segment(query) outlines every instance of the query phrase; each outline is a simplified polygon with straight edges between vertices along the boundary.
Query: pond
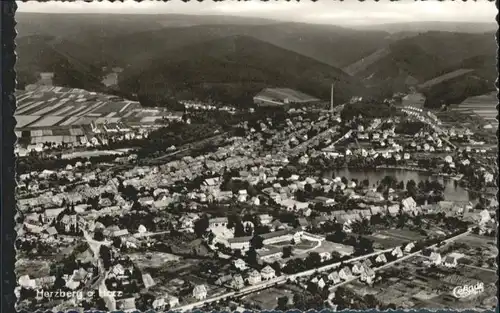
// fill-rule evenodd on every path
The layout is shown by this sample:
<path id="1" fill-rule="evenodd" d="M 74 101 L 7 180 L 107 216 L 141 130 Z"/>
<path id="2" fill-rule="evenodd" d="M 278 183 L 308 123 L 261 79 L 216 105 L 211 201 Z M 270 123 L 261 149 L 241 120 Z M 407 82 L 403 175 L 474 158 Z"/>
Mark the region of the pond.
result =
<path id="1" fill-rule="evenodd" d="M 408 181 L 413 180 L 418 184 L 420 181 L 424 181 L 428 179 L 438 181 L 445 186 L 444 194 L 445 200 L 454 201 L 469 201 L 474 202 L 474 197 L 465 189 L 457 185 L 453 179 L 430 175 L 428 173 L 408 170 L 388 169 L 372 169 L 368 170 L 343 168 L 338 170 L 325 172 L 323 176 L 328 178 L 337 177 L 344 177 L 349 180 L 354 179 L 361 181 L 368 179 L 371 186 L 381 180 L 386 176 L 391 176 L 400 181 L 404 181 L 405 185 Z"/>

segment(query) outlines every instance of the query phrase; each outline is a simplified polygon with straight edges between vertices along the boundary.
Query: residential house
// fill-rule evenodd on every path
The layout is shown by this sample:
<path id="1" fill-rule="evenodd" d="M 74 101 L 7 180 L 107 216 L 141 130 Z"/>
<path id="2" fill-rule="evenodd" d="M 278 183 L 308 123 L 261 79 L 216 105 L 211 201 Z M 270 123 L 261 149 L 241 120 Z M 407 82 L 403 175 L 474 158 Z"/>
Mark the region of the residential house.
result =
<path id="1" fill-rule="evenodd" d="M 170 307 L 171 308 L 175 308 L 173 307 L 179 306 L 180 302 L 179 304 L 179 298 L 171 295 L 169 295 L 168 298 L 168 303 Z"/>
<path id="2" fill-rule="evenodd" d="M 56 208 L 54 209 L 48 209 L 43 213 L 42 218 L 43 223 L 48 224 L 52 223 L 57 217 L 58 215 L 64 211 L 64 208 Z"/>
<path id="3" fill-rule="evenodd" d="M 373 264 L 370 259 L 367 258 L 362 264 L 364 267 L 372 267 L 373 265 Z"/>
<path id="4" fill-rule="evenodd" d="M 221 276 L 215 281 L 216 286 L 217 285 L 222 286 L 231 281 L 233 277 L 229 274 Z"/>
<path id="5" fill-rule="evenodd" d="M 386 256 L 382 253 L 380 254 L 379 254 L 375 260 L 375 261 L 380 264 L 384 264 L 388 261 L 387 260 Z"/>
<path id="6" fill-rule="evenodd" d="M 113 232 L 112 232 L 111 236 L 114 237 L 124 237 L 129 235 L 129 233 L 127 229 L 120 229 L 122 230 L 117 230 Z"/>
<path id="7" fill-rule="evenodd" d="M 122 264 L 117 264 L 111 269 L 111 273 L 112 273 L 116 276 L 123 276 L 125 273 L 125 269 Z"/>
<path id="8" fill-rule="evenodd" d="M 62 217 L 60 222 L 63 226 L 66 232 L 67 232 L 71 231 L 72 227 L 75 228 L 77 227 L 77 216 L 78 215 L 74 214 L 69 215 L 67 214 Z"/>
<path id="9" fill-rule="evenodd" d="M 328 279 L 332 282 L 333 282 L 334 285 L 340 283 L 341 281 L 341 279 L 337 271 L 335 271 L 333 272 L 328 275 Z"/>
<path id="10" fill-rule="evenodd" d="M 399 205 L 395 204 L 395 205 L 388 206 L 387 208 L 388 214 L 392 215 L 390 216 L 395 216 L 399 214 L 400 208 L 399 210 Z"/>
<path id="11" fill-rule="evenodd" d="M 233 264 L 235 267 L 236 268 L 242 271 L 247 269 L 247 264 L 242 259 L 238 259 L 234 261 Z"/>
<path id="12" fill-rule="evenodd" d="M 327 251 L 323 251 L 325 252 L 320 252 L 319 255 L 321 258 L 321 262 L 325 262 L 331 259 L 332 257 L 331 253 Z"/>
<path id="13" fill-rule="evenodd" d="M 247 197 L 248 195 L 247 190 L 239 190 L 238 195 L 238 201 L 241 202 L 245 202 L 247 201 Z"/>
<path id="14" fill-rule="evenodd" d="M 361 274 L 360 280 L 365 282 L 369 284 L 372 284 L 374 279 L 375 279 L 375 272 L 372 268 L 368 267 L 367 266 Z"/>
<path id="15" fill-rule="evenodd" d="M 480 219 L 479 223 L 482 224 L 486 224 L 488 222 L 492 219 L 489 211 L 485 209 L 478 214 L 480 215 Z"/>
<path id="16" fill-rule="evenodd" d="M 155 299 L 152 304 L 153 309 L 158 310 L 163 310 L 167 309 L 167 304 L 169 308 L 173 308 L 179 305 L 179 300 L 177 297 L 170 295 L 166 294 L 166 295 L 155 298 Z"/>
<path id="17" fill-rule="evenodd" d="M 246 236 L 244 237 L 239 237 L 231 238 L 227 240 L 229 246 L 232 250 L 236 250 L 239 249 L 243 251 L 245 251 L 249 249 L 250 247 L 250 240 L 253 238 L 250 236 Z"/>
<path id="18" fill-rule="evenodd" d="M 401 248 L 401 246 L 400 248 L 399 246 L 394 249 L 393 249 L 391 253 L 392 255 L 398 257 L 396 258 L 401 258 L 403 256 L 403 252 Z"/>
<path id="19" fill-rule="evenodd" d="M 117 309 L 124 312 L 136 310 L 135 298 L 133 297 L 129 298 L 119 299 L 116 300 L 116 309 Z"/>
<path id="20" fill-rule="evenodd" d="M 339 277 L 344 280 L 348 280 L 349 279 L 353 276 L 351 271 L 349 267 L 348 266 L 344 266 L 339 272 Z"/>
<path id="21" fill-rule="evenodd" d="M 268 280 L 276 278 L 276 274 L 274 269 L 270 266 L 269 265 L 265 267 L 261 270 L 261 274 L 262 280 Z"/>
<path id="22" fill-rule="evenodd" d="M 277 247 L 275 248 L 270 248 L 272 249 L 264 248 L 257 250 L 257 254 L 259 262 L 262 263 L 266 261 L 270 261 L 278 259 L 281 259 L 283 254 L 282 252 L 282 248 Z"/>
<path id="23" fill-rule="evenodd" d="M 384 199 L 381 193 L 376 192 L 371 190 L 369 190 L 364 196 L 367 200 L 372 201 L 380 201 Z"/>
<path id="24" fill-rule="evenodd" d="M 153 279 L 149 273 L 144 273 L 146 274 L 142 274 L 142 278 L 144 286 L 147 289 L 155 285 L 155 283 Z"/>
<path id="25" fill-rule="evenodd" d="M 363 271 L 363 267 L 361 263 L 362 262 L 358 262 L 354 263 L 354 264 L 352 268 L 352 273 L 355 274 L 359 274 Z"/>
<path id="26" fill-rule="evenodd" d="M 23 275 L 19 277 L 18 282 L 19 286 L 29 289 L 34 289 L 36 286 L 35 280 L 30 278 L 29 275 Z"/>
<path id="27" fill-rule="evenodd" d="M 254 268 L 249 274 L 247 278 L 247 282 L 251 285 L 259 284 L 261 282 L 262 278 L 261 274 L 256 270 Z"/>
<path id="28" fill-rule="evenodd" d="M 413 249 L 415 248 L 415 244 L 412 242 L 409 243 L 405 246 L 404 251 L 406 253 L 410 253 L 412 250 Z"/>
<path id="29" fill-rule="evenodd" d="M 308 225 L 309 227 L 309 223 L 306 218 L 302 217 L 300 218 L 298 218 L 298 220 L 299 226 L 303 228 L 304 230 Z"/>
<path id="30" fill-rule="evenodd" d="M 442 262 L 442 258 L 440 253 L 436 252 L 432 252 L 430 255 L 430 259 L 432 263 L 432 264 L 436 265 L 440 265 Z"/>
<path id="31" fill-rule="evenodd" d="M 450 268 L 454 268 L 458 265 L 457 260 L 455 257 L 451 256 L 447 256 L 444 260 L 443 265 L 446 267 Z"/>
<path id="32" fill-rule="evenodd" d="M 206 299 L 207 295 L 207 290 L 205 285 L 198 285 L 194 287 L 193 292 L 193 297 L 198 300 L 202 300 Z"/>
<path id="33" fill-rule="evenodd" d="M 407 211 L 411 211 L 415 210 L 415 209 L 417 205 L 415 201 L 412 197 L 408 197 L 402 201 L 403 209 L 403 210 Z"/>
<path id="34" fill-rule="evenodd" d="M 320 290 L 324 288 L 326 285 L 326 283 L 324 279 L 322 278 L 320 278 L 317 283 L 316 283 L 318 287 Z"/>
<path id="35" fill-rule="evenodd" d="M 239 274 L 236 275 L 235 274 L 231 282 L 231 287 L 238 290 L 244 287 L 244 282 L 242 276 Z"/>

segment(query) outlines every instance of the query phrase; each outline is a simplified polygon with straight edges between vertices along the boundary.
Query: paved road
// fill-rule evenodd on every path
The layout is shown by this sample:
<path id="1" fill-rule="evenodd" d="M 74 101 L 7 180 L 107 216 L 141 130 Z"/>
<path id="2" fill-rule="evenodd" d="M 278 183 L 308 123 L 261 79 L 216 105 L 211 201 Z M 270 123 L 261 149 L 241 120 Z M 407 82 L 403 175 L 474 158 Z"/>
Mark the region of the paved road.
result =
<path id="1" fill-rule="evenodd" d="M 151 233 L 137 233 L 133 234 L 133 237 L 138 238 L 143 238 L 156 236 L 161 235 L 168 234 L 172 232 L 168 230 L 169 231 L 162 231 Z"/>
<path id="2" fill-rule="evenodd" d="M 338 126 L 334 126 L 330 128 L 305 141 L 289 151 L 290 155 L 295 155 L 306 150 L 313 141 L 318 141 L 320 140 L 328 137 L 328 135 L 336 133 L 336 131 L 338 128 Z"/>
<path id="3" fill-rule="evenodd" d="M 231 297 L 239 297 L 258 291 L 277 285 L 286 283 L 289 279 L 293 280 L 299 277 L 308 276 L 313 274 L 317 272 L 325 271 L 339 266 L 341 263 L 340 262 L 332 264 L 294 274 L 288 275 L 283 275 L 274 279 L 264 282 L 260 284 L 246 287 L 238 291 L 234 291 L 206 299 L 193 303 L 173 308 L 177 311 L 182 311 L 191 310 L 197 307 L 203 306 L 206 304 L 216 302 L 220 300 L 225 299 Z M 376 255 L 390 251 L 394 248 L 383 250 L 378 251 L 365 255 L 353 258 L 344 262 L 345 263 L 350 263 Z"/>
<path id="4" fill-rule="evenodd" d="M 201 145 L 207 143 L 207 142 L 217 140 L 222 138 L 230 132 L 228 131 L 206 138 L 190 143 L 183 145 L 182 148 L 172 153 L 166 155 L 160 156 L 151 160 L 152 161 L 157 161 L 162 160 L 169 157 L 194 148 L 199 145 Z"/>
<path id="5" fill-rule="evenodd" d="M 182 311 L 191 310 L 209 303 L 217 302 L 217 301 L 231 297 L 239 297 L 277 285 L 286 283 L 289 279 L 293 280 L 299 277 L 305 276 L 309 276 L 315 273 L 338 267 L 341 263 L 336 263 L 290 275 L 283 275 L 275 279 L 261 283 L 261 284 L 250 286 L 244 288 L 239 291 L 234 291 L 206 299 L 179 307 L 174 308 L 177 311 Z M 394 261 L 374 269 L 374 271 L 379 271 L 385 269 L 405 260 L 417 256 L 423 250 L 419 250 Z M 343 263 L 350 263 L 376 255 L 387 252 L 392 251 L 394 248 L 378 251 L 372 253 L 347 260 Z M 443 241 L 445 245 L 463 236 L 470 234 L 471 228 L 465 232 L 456 236 Z M 359 276 L 354 276 L 348 280 L 331 287 L 330 290 L 335 289 L 342 285 L 347 284 L 360 278 L 360 274 Z M 428 247 L 426 248 L 432 248 L 437 247 L 437 243 Z M 443 247 L 444 245 L 439 246 Z"/>
<path id="6" fill-rule="evenodd" d="M 396 260 L 385 264 L 377 268 L 372 269 L 376 272 L 382 270 L 383 270 L 403 261 L 414 257 L 419 255 L 424 249 L 423 249 L 416 251 L 400 258 Z M 440 248 L 445 246 L 447 244 L 459 238 L 467 235 L 471 233 L 471 229 L 470 229 L 463 233 L 443 241 L 444 245 L 441 245 Z M 347 284 L 356 280 L 359 279 L 361 275 L 357 275 L 348 280 L 333 286 L 329 288 L 330 291 L 335 289 L 343 285 Z M 428 247 L 426 248 L 433 248 L 437 247 L 437 243 Z"/>
<path id="7" fill-rule="evenodd" d="M 480 267 L 476 266 L 469 265 L 465 264 L 461 264 L 462 266 L 472 268 L 481 270 L 486 271 L 488 271 L 496 274 L 497 270 L 496 269 Z"/>

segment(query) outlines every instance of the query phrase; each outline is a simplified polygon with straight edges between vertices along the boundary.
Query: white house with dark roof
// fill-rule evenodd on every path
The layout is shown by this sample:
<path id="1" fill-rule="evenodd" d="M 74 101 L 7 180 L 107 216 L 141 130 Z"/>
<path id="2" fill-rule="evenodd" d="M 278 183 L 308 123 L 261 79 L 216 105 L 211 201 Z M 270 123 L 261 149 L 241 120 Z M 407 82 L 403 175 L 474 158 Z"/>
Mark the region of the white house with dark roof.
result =
<path id="1" fill-rule="evenodd" d="M 353 276 L 351 271 L 349 267 L 348 266 L 344 266 L 339 272 L 339 277 L 344 280 L 348 280 L 349 279 Z"/>
<path id="2" fill-rule="evenodd" d="M 369 268 L 365 268 L 365 269 L 361 274 L 360 280 L 365 282 L 368 284 L 372 284 L 372 283 L 375 278 L 375 271 L 371 268 L 367 267 Z"/>
<path id="3" fill-rule="evenodd" d="M 408 243 L 404 248 L 404 252 L 406 253 L 410 253 L 411 252 L 414 247 L 415 249 L 415 244 L 412 242 Z"/>
<path id="4" fill-rule="evenodd" d="M 458 265 L 457 260 L 455 257 L 451 256 L 446 256 L 444 260 L 443 265 L 448 268 L 454 268 Z"/>
<path id="5" fill-rule="evenodd" d="M 259 284 L 262 280 L 262 278 L 261 273 L 254 269 L 249 274 L 247 278 L 247 282 L 251 285 Z"/>
<path id="6" fill-rule="evenodd" d="M 398 258 L 402 257 L 403 256 L 403 252 L 401 248 L 401 247 L 397 246 L 399 247 L 394 248 L 391 253 L 392 255 L 397 257 Z"/>
<path id="7" fill-rule="evenodd" d="M 387 260 L 386 256 L 382 253 L 380 254 L 376 257 L 375 261 L 380 264 L 383 264 L 387 262 Z"/>
<path id="8" fill-rule="evenodd" d="M 269 265 L 265 267 L 261 270 L 262 281 L 263 280 L 268 280 L 276 278 L 276 274 L 274 269 L 270 266 Z"/>
<path id="9" fill-rule="evenodd" d="M 328 275 L 328 279 L 334 284 L 337 284 L 341 282 L 341 279 L 337 271 L 335 271 L 333 272 Z"/>
<path id="10" fill-rule="evenodd" d="M 402 202 L 403 209 L 406 211 L 411 211 L 415 209 L 417 205 L 415 201 L 412 197 L 405 198 Z"/>
<path id="11" fill-rule="evenodd" d="M 233 263 L 234 267 L 242 271 L 247 269 L 247 264 L 241 259 L 236 259 Z"/>
<path id="12" fill-rule="evenodd" d="M 436 252 L 432 252 L 430 256 L 430 261 L 431 259 L 432 264 L 436 265 L 440 265 L 442 262 L 442 258 L 440 253 Z"/>
<path id="13" fill-rule="evenodd" d="M 64 208 L 57 208 L 53 209 L 46 209 L 42 216 L 43 223 L 50 224 L 52 221 L 56 219 L 58 215 L 64 211 Z"/>
<path id="14" fill-rule="evenodd" d="M 239 274 L 235 275 L 234 275 L 232 280 L 231 283 L 231 287 L 238 290 L 244 287 L 244 282 L 242 276 Z"/>
<path id="15" fill-rule="evenodd" d="M 206 286 L 202 284 L 203 285 L 198 285 L 194 287 L 193 292 L 193 297 L 198 300 L 204 300 L 207 296 L 207 291 Z"/>
<path id="16" fill-rule="evenodd" d="M 362 262 L 355 262 L 352 268 L 352 273 L 355 274 L 359 274 L 363 271 L 363 267 L 361 263 Z"/>

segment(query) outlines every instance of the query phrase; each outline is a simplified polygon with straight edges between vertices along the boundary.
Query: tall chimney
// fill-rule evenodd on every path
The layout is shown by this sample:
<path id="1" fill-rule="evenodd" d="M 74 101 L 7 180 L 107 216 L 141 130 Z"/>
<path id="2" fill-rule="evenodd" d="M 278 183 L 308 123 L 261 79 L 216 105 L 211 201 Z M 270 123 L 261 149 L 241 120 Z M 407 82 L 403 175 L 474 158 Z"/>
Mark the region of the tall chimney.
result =
<path id="1" fill-rule="evenodd" d="M 333 107 L 334 109 L 333 102 L 333 95 L 334 85 L 332 82 L 331 89 L 331 95 L 330 110 L 332 114 L 333 112 Z"/>

